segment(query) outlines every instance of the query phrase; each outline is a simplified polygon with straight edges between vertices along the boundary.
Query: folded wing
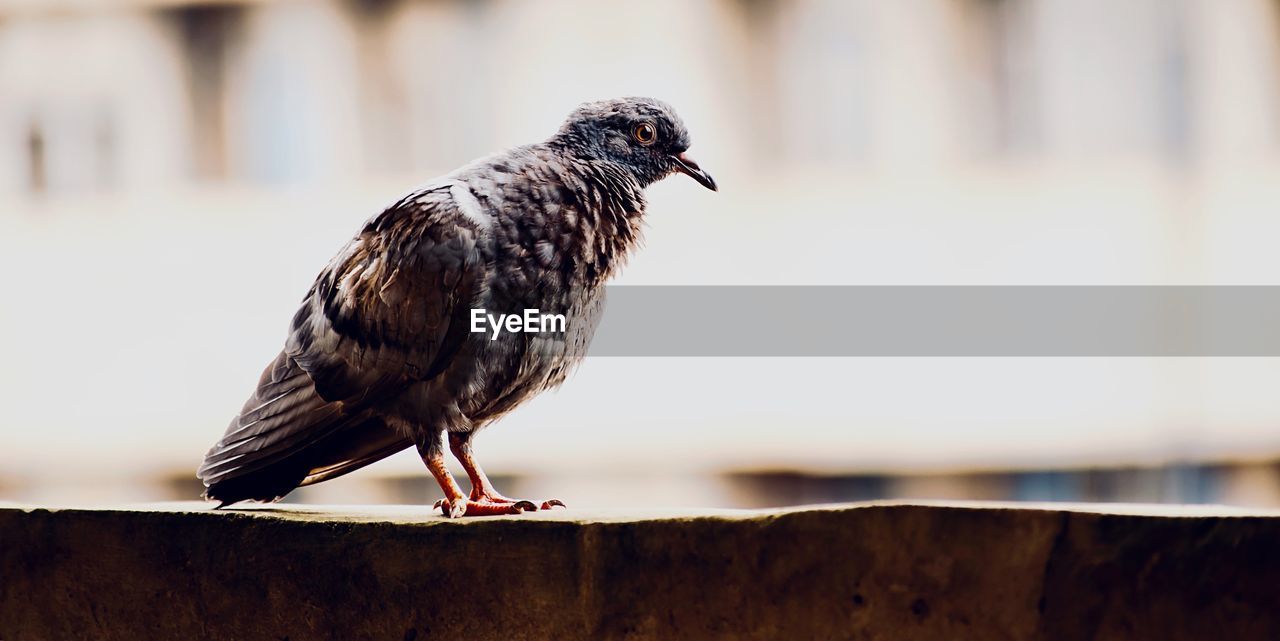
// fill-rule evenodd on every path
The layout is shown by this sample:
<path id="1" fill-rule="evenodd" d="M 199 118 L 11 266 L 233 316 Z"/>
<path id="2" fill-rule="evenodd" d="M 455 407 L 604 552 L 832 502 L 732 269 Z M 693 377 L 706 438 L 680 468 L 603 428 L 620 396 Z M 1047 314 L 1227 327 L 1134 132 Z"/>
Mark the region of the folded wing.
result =
<path id="1" fill-rule="evenodd" d="M 272 500 L 300 485 L 338 476 L 408 447 L 412 442 L 383 423 L 372 409 L 410 384 L 435 377 L 450 364 L 467 333 L 470 307 L 484 282 L 484 263 L 475 246 L 480 227 L 462 212 L 447 187 L 416 192 L 370 220 L 318 277 L 294 318 L 284 351 L 266 368 L 255 391 L 217 444 L 209 451 L 198 473 L 208 489 L 205 495 L 229 503 L 247 499 Z"/>

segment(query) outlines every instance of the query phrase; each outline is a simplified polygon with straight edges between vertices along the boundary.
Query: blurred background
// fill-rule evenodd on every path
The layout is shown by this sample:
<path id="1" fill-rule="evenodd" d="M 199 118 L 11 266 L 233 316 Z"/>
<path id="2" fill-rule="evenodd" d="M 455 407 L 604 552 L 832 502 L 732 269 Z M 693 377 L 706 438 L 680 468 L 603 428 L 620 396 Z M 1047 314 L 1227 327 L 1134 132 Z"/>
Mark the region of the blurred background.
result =
<path id="1" fill-rule="evenodd" d="M 282 344 L 289 319 L 315 275 L 366 218 L 413 186 L 485 153 L 546 138 L 578 102 L 620 95 L 653 95 L 676 105 L 694 134 L 692 153 L 723 185 L 718 195 L 679 178 L 652 187 L 646 247 L 631 261 L 619 284 L 1007 284 L 1040 285 L 1280 284 L 1280 0 L 656 0 L 652 2 L 407 0 L 0 0 L 0 400 L 0 499 L 78 503 L 196 498 L 195 468 Z M 480 457 L 506 495 L 560 498 L 575 506 L 761 506 L 881 498 L 1133 501 L 1280 505 L 1280 360 L 1267 358 L 1006 358 L 718 359 L 593 358 L 557 393 L 544 395 L 486 431 L 476 442 Z M 405 453 L 349 476 L 296 492 L 287 500 L 309 502 L 430 502 L 439 492 L 414 455 Z"/>

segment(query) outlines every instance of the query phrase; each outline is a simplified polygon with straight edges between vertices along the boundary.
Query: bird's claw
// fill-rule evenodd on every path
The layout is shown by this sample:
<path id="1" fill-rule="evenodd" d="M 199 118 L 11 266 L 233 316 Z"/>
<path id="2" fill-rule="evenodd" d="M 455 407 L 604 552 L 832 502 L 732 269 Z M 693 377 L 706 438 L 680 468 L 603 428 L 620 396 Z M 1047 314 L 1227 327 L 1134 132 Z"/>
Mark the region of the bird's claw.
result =
<path id="1" fill-rule="evenodd" d="M 440 509 L 443 515 L 448 518 L 458 518 L 462 516 L 483 516 L 519 514 L 536 511 L 540 509 L 546 510 L 556 506 L 564 507 L 564 503 L 556 499 L 545 501 L 540 506 L 529 500 L 498 501 L 465 499 L 456 500 L 440 499 L 435 502 L 433 509 Z"/>
<path id="2" fill-rule="evenodd" d="M 436 502 L 434 507 L 441 510 L 442 514 L 447 518 L 458 518 L 466 514 L 467 510 L 467 501 L 461 500 L 451 501 L 447 499 L 441 499 Z"/>

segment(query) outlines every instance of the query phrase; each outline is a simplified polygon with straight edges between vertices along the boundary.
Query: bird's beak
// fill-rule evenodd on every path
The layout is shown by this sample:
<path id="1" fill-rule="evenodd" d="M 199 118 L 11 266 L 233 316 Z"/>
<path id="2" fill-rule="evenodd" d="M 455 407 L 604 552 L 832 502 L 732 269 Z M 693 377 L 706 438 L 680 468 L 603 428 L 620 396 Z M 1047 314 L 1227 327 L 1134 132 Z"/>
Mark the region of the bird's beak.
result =
<path id="1" fill-rule="evenodd" d="M 671 156 L 677 166 L 678 171 L 691 177 L 703 186 L 713 191 L 719 191 L 713 178 L 685 153 L 680 154 Z"/>

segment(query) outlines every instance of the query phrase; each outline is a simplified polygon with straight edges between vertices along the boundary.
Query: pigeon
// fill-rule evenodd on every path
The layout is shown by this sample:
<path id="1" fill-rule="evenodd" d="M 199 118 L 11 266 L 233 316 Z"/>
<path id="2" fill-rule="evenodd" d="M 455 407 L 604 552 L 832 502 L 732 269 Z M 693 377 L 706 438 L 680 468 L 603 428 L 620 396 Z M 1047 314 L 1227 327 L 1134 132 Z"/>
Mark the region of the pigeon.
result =
<path id="1" fill-rule="evenodd" d="M 559 386 L 585 355 L 605 305 L 605 285 L 640 243 L 647 185 L 680 172 L 715 192 L 716 181 L 687 155 L 691 135 L 670 105 L 652 98 L 632 97 L 585 103 L 574 110 L 550 139 L 483 158 L 419 187 L 371 218 L 319 274 L 292 320 L 284 348 L 266 367 L 254 392 L 197 469 L 207 499 L 219 501 L 218 508 L 244 501 L 277 501 L 296 488 L 336 478 L 413 446 L 445 495 L 435 506 L 447 517 L 513 514 L 565 505 L 555 499 L 539 502 L 507 498 L 496 490 L 474 458 L 471 439 L 480 430 L 539 393 Z M 513 331 L 509 322 L 495 328 L 491 320 L 531 312 L 565 319 L 550 331 Z M 469 477 L 471 490 L 465 494 L 445 465 L 445 442 Z"/>

